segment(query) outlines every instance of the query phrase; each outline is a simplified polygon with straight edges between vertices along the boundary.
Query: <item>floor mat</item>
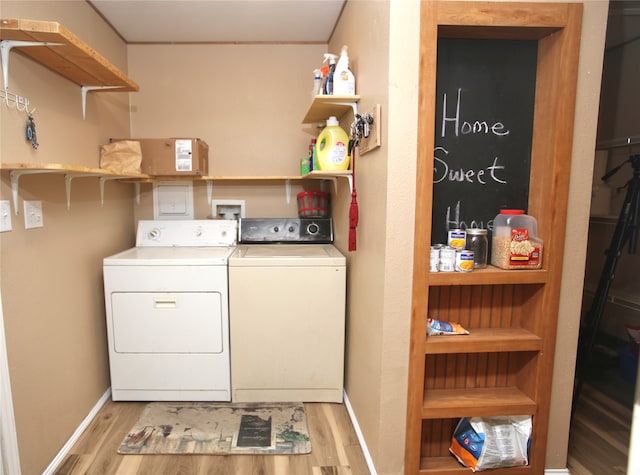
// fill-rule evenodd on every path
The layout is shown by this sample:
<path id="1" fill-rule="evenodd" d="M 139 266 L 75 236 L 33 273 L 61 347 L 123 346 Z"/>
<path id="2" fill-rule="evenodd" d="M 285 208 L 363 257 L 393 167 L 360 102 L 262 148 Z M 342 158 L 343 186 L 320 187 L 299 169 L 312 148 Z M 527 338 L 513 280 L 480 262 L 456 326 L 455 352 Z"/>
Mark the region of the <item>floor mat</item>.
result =
<path id="1" fill-rule="evenodd" d="M 154 402 L 148 404 L 138 420 L 118 449 L 119 454 L 303 454 L 312 452 L 305 416 L 303 403 L 253 403 L 241 404 L 219 403 L 199 403 Z"/>

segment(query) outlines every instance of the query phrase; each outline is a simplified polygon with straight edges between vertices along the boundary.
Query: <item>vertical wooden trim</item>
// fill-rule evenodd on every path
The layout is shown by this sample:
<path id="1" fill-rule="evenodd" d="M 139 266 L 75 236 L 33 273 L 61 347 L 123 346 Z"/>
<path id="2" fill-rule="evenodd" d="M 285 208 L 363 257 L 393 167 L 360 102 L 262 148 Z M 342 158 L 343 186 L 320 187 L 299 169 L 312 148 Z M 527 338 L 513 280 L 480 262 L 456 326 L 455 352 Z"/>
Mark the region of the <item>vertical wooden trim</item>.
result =
<path id="1" fill-rule="evenodd" d="M 545 240 L 544 244 L 543 267 L 549 271 L 549 276 L 535 313 L 545 320 L 542 330 L 542 348 L 538 358 L 535 397 L 538 407 L 534 428 L 537 434 L 531 449 L 532 469 L 543 473 L 549 421 L 550 396 L 557 329 L 566 225 L 569 180 L 572 149 L 583 4 L 566 4 L 566 23 L 562 30 L 539 42 L 539 72 L 541 85 L 546 84 L 548 96 L 546 106 L 534 114 L 534 142 L 532 150 L 532 162 L 538 163 L 536 173 L 532 170 L 532 182 L 544 191 L 540 193 L 530 189 L 530 207 L 541 216 L 540 226 Z M 543 183 L 537 180 L 536 176 L 542 177 Z"/>
<path id="2" fill-rule="evenodd" d="M 424 390 L 426 321 L 428 304 L 428 278 L 432 204 L 432 189 L 435 107 L 436 61 L 437 44 L 436 1 L 422 1 L 421 8 L 419 102 L 416 198 L 416 223 L 414 233 L 414 257 L 411 318 L 412 318 L 409 364 L 407 418 L 405 446 L 405 473 L 412 474 L 419 472 L 422 440 L 422 410 Z"/>

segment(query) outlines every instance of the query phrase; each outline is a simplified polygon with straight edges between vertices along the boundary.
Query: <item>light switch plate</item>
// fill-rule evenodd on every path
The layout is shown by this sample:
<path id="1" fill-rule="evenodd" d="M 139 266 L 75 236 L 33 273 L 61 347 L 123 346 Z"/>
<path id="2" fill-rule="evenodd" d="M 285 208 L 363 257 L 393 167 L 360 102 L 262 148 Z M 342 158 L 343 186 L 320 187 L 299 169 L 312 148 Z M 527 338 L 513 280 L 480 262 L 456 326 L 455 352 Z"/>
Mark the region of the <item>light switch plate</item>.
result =
<path id="1" fill-rule="evenodd" d="M 43 222 L 42 201 L 24 201 L 24 209 L 25 229 L 29 229 L 43 227 Z"/>
<path id="2" fill-rule="evenodd" d="M 2 200 L 0 203 L 0 232 L 12 231 L 11 212 L 10 200 Z"/>

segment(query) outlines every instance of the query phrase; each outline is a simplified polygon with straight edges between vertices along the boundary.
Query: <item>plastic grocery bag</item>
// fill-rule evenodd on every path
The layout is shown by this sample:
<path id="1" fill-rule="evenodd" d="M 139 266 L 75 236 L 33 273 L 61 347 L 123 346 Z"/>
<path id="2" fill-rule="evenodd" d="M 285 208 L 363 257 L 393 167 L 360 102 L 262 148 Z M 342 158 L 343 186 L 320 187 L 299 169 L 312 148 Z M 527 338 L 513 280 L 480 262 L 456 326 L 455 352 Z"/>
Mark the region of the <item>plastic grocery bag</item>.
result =
<path id="1" fill-rule="evenodd" d="M 532 424 L 531 416 L 506 416 L 502 417 L 482 417 L 464 418 L 460 420 L 454 432 L 451 443 L 450 452 L 457 458 L 459 462 L 475 471 L 481 471 L 489 469 L 528 465 L 528 456 Z"/>
<path id="2" fill-rule="evenodd" d="M 118 173 L 129 174 L 140 174 L 141 170 L 142 154 L 140 142 L 131 140 L 125 140 L 121 141 L 116 141 L 105 145 L 101 145 L 100 152 L 100 168 L 107 169 Z"/>

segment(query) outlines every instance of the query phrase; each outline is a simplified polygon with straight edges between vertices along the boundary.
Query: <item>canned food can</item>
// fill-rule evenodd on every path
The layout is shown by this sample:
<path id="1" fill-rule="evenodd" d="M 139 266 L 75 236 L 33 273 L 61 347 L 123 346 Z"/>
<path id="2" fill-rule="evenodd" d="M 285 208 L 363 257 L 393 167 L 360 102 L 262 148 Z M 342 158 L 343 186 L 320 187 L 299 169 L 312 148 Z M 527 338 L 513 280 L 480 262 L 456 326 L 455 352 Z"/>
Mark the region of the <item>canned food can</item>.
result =
<path id="1" fill-rule="evenodd" d="M 438 272 L 439 270 L 440 251 L 441 245 L 434 245 L 436 246 L 431 246 L 430 255 L 430 272 Z"/>
<path id="2" fill-rule="evenodd" d="M 466 232 L 460 229 L 448 230 L 448 240 L 447 245 L 455 249 L 464 249 L 466 244 Z"/>
<path id="3" fill-rule="evenodd" d="M 455 258 L 455 270 L 459 272 L 469 272 L 473 271 L 474 267 L 474 252 L 469 250 L 457 250 Z"/>
<path id="4" fill-rule="evenodd" d="M 453 272 L 455 269 L 456 249 L 449 247 L 444 247 L 440 249 L 439 262 L 439 266 L 438 268 L 440 272 Z"/>

